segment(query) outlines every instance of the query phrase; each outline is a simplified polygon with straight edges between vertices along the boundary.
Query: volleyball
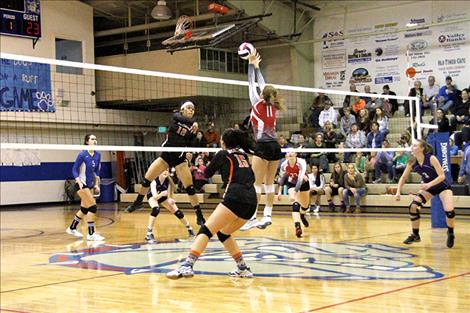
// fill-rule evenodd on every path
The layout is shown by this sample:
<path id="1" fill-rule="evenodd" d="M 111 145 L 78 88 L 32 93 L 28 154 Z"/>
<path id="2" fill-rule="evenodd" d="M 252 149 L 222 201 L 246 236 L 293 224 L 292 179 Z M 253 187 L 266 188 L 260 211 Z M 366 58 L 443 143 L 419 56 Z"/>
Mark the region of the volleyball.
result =
<path id="1" fill-rule="evenodd" d="M 246 60 L 252 55 L 255 53 L 255 49 L 253 45 L 251 43 L 245 42 L 241 44 L 238 49 L 238 54 L 240 57 L 241 58 Z"/>

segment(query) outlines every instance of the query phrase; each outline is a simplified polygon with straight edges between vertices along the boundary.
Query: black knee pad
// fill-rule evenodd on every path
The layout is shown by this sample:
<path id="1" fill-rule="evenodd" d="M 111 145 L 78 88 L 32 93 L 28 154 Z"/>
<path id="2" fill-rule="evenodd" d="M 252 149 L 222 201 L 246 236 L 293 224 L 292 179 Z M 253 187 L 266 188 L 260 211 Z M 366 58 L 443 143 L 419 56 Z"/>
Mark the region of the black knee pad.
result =
<path id="1" fill-rule="evenodd" d="M 417 196 L 418 197 L 421 199 L 421 203 L 420 207 L 422 207 L 422 205 L 426 203 L 426 199 L 422 194 L 418 193 Z"/>
<path id="2" fill-rule="evenodd" d="M 154 217 L 157 217 L 160 212 L 160 208 L 157 206 L 155 207 L 154 208 L 153 206 L 152 211 L 150 215 Z"/>
<path id="3" fill-rule="evenodd" d="M 94 205 L 88 208 L 89 213 L 90 212 L 96 214 L 97 210 L 97 206 L 95 205 Z"/>
<path id="4" fill-rule="evenodd" d="M 228 239 L 231 235 L 228 235 L 223 233 L 219 231 L 217 232 L 217 236 L 221 243 L 222 243 Z"/>
<path id="5" fill-rule="evenodd" d="M 455 215 L 455 210 L 451 210 L 453 211 L 447 211 L 445 212 L 446 216 L 450 219 L 454 218 L 456 214 Z"/>
<path id="6" fill-rule="evenodd" d="M 174 214 L 178 219 L 180 219 L 184 218 L 184 214 L 181 210 L 177 210 Z"/>
<path id="7" fill-rule="evenodd" d="M 186 188 L 186 193 L 191 196 L 196 194 L 196 191 L 193 185 L 191 185 Z"/>
<path id="8" fill-rule="evenodd" d="M 292 205 L 292 211 L 295 212 L 300 212 L 300 208 L 301 208 L 300 204 L 298 202 L 294 202 Z"/>
<path id="9" fill-rule="evenodd" d="M 87 215 L 88 211 L 88 208 L 80 207 L 80 211 L 85 215 Z"/>
<path id="10" fill-rule="evenodd" d="M 209 239 L 213 236 L 213 235 L 208 228 L 204 225 L 199 229 L 197 236 L 198 235 L 203 234 L 207 235 Z"/>
<path id="11" fill-rule="evenodd" d="M 146 188 L 150 187 L 151 181 L 150 181 L 145 178 L 144 177 L 143 183 L 142 181 L 141 185 Z"/>

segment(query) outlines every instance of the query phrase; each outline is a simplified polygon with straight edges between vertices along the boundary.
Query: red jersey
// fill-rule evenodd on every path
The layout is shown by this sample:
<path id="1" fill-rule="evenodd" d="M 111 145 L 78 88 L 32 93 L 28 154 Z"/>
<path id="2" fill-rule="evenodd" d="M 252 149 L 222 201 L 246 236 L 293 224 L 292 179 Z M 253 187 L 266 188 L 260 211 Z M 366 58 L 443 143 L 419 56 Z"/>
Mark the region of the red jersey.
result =
<path id="1" fill-rule="evenodd" d="M 252 105 L 252 108 L 250 117 L 254 134 L 256 140 L 261 142 L 265 141 L 277 141 L 276 128 L 276 113 L 277 111 L 275 106 L 266 104 L 265 100 L 262 99 Z"/>

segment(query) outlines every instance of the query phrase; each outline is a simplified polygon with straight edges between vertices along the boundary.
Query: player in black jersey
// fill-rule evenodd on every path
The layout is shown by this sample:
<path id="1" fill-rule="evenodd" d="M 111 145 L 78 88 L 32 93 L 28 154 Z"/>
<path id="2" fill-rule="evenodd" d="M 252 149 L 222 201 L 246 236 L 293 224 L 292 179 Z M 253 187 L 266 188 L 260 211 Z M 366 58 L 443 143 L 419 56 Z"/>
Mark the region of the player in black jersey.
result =
<path id="1" fill-rule="evenodd" d="M 222 136 L 221 145 L 224 150 L 219 151 L 205 170 L 205 176 L 209 178 L 214 175 L 216 171 L 220 172 L 224 181 L 227 185 L 222 202 L 218 205 L 205 224 L 201 227 L 186 259 L 184 263 L 177 269 L 166 274 L 169 279 L 178 279 L 184 277 L 192 277 L 194 274 L 193 269 L 193 265 L 204 250 L 213 234 L 217 234 L 218 238 L 236 262 L 237 268 L 228 274 L 231 276 L 249 278 L 254 276 L 244 261 L 242 255 L 238 246 L 231 234 L 238 230 L 255 212 L 257 204 L 257 198 L 254 186 L 255 177 L 246 154 L 237 148 L 241 148 L 245 151 L 250 151 L 247 134 L 239 130 L 227 129 Z"/>
<path id="2" fill-rule="evenodd" d="M 184 186 L 189 197 L 191 204 L 195 210 L 198 225 L 202 225 L 205 221 L 201 211 L 192 179 L 192 175 L 188 165 L 185 159 L 185 152 L 162 152 L 159 158 L 152 163 L 146 173 L 142 186 L 136 199 L 126 210 L 130 213 L 143 207 L 142 201 L 149 189 L 151 182 L 165 170 L 169 168 L 175 167 L 176 173 L 178 177 Z M 195 111 L 194 104 L 190 101 L 186 101 L 181 106 L 180 111 L 174 114 L 171 121 L 166 141 L 161 145 L 171 147 L 186 147 L 191 146 L 198 129 L 198 124 L 192 120 Z"/>

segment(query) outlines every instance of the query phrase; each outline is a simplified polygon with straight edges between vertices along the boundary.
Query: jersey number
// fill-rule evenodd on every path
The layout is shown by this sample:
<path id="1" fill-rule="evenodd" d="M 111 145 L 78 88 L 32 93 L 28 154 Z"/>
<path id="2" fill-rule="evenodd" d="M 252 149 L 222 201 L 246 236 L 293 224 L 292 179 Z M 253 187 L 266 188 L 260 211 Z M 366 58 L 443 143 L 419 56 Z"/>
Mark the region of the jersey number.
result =
<path id="1" fill-rule="evenodd" d="M 178 132 L 176 133 L 182 136 L 185 136 L 186 132 L 187 134 L 187 129 L 182 127 L 178 126 L 178 128 L 176 132 Z"/>
<path id="2" fill-rule="evenodd" d="M 237 158 L 239 168 L 247 168 L 249 167 L 249 163 L 247 161 L 244 157 L 244 156 L 236 154 L 235 153 L 236 160 Z"/>

